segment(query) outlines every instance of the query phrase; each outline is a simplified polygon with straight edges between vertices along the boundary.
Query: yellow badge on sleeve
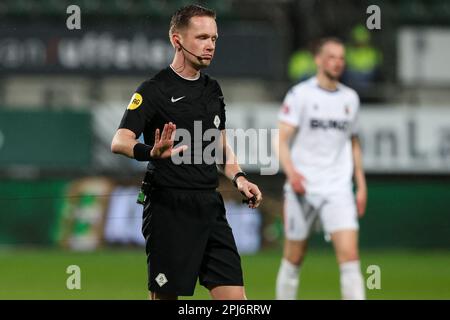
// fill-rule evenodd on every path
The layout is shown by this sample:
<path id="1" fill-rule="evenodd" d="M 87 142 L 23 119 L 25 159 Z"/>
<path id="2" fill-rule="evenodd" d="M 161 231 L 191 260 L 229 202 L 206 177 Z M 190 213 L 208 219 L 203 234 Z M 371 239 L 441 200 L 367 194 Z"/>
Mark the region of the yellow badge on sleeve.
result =
<path id="1" fill-rule="evenodd" d="M 131 99 L 127 108 L 128 110 L 132 110 L 136 109 L 141 105 L 143 100 L 142 96 L 138 93 L 134 93 Z"/>

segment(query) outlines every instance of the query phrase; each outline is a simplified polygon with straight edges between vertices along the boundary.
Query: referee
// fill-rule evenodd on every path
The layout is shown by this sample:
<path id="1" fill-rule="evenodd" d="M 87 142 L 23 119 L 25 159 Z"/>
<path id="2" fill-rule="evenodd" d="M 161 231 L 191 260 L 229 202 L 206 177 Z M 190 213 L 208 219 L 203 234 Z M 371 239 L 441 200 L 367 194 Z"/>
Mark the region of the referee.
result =
<path id="1" fill-rule="evenodd" d="M 172 16 L 169 33 L 171 43 L 176 51 L 171 65 L 140 85 L 132 97 L 111 145 L 112 152 L 124 155 L 137 160 L 149 162 L 143 185 L 145 194 L 142 232 L 146 240 L 148 272 L 148 286 L 151 299 L 175 299 L 179 296 L 193 295 L 197 280 L 209 290 L 213 299 L 245 299 L 241 262 L 230 227 L 226 219 L 223 199 L 216 189 L 218 185 L 218 166 L 248 200 L 250 208 L 258 207 L 263 197 L 256 184 L 249 182 L 237 163 L 236 157 L 226 141 L 225 128 L 225 106 L 221 89 L 217 81 L 199 71 L 211 64 L 218 36 L 215 12 L 197 5 L 190 5 L 180 9 Z M 217 133 L 216 150 L 220 150 L 225 161 L 198 161 L 198 157 L 203 155 L 211 141 L 193 141 L 198 135 L 199 123 L 202 135 L 211 129 Z M 177 128 L 189 133 L 191 138 L 175 142 Z M 143 132 L 145 145 L 136 140 Z M 174 161 L 175 157 L 193 161 Z"/>

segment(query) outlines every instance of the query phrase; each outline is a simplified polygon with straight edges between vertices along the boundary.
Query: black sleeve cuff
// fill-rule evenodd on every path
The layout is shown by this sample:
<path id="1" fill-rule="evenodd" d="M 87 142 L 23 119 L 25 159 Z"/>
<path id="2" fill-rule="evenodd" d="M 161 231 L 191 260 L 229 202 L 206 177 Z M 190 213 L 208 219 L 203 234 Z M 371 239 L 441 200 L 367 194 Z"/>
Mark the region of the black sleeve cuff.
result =
<path id="1" fill-rule="evenodd" d="M 147 161 L 151 160 L 150 151 L 151 153 L 152 147 L 150 146 L 142 143 L 138 143 L 133 147 L 134 158 L 139 161 Z"/>

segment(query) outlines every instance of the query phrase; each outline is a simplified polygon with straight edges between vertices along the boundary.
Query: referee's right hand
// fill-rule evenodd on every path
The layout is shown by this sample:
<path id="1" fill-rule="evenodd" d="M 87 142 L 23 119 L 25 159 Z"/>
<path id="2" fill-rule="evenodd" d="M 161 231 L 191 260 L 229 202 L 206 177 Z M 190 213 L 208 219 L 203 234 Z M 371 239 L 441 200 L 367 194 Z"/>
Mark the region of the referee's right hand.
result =
<path id="1" fill-rule="evenodd" d="M 173 149 L 176 127 L 176 125 L 171 122 L 165 124 L 162 132 L 160 135 L 160 130 L 158 129 L 155 130 L 155 138 L 153 147 L 150 154 L 152 158 L 157 159 L 161 159 L 168 158 L 175 154 L 185 151 L 188 147 L 185 145 Z"/>

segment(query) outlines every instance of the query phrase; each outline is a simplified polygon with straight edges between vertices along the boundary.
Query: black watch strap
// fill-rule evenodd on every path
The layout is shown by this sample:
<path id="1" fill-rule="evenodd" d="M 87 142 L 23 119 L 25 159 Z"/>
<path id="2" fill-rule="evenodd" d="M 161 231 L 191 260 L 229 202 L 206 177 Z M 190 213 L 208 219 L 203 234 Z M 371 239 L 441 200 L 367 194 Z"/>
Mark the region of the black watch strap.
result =
<path id="1" fill-rule="evenodd" d="M 240 176 L 247 178 L 247 175 L 242 171 L 241 171 L 237 173 L 236 174 L 233 179 L 232 181 L 235 187 L 237 187 L 237 181 L 236 183 L 237 178 L 242 177 Z"/>

